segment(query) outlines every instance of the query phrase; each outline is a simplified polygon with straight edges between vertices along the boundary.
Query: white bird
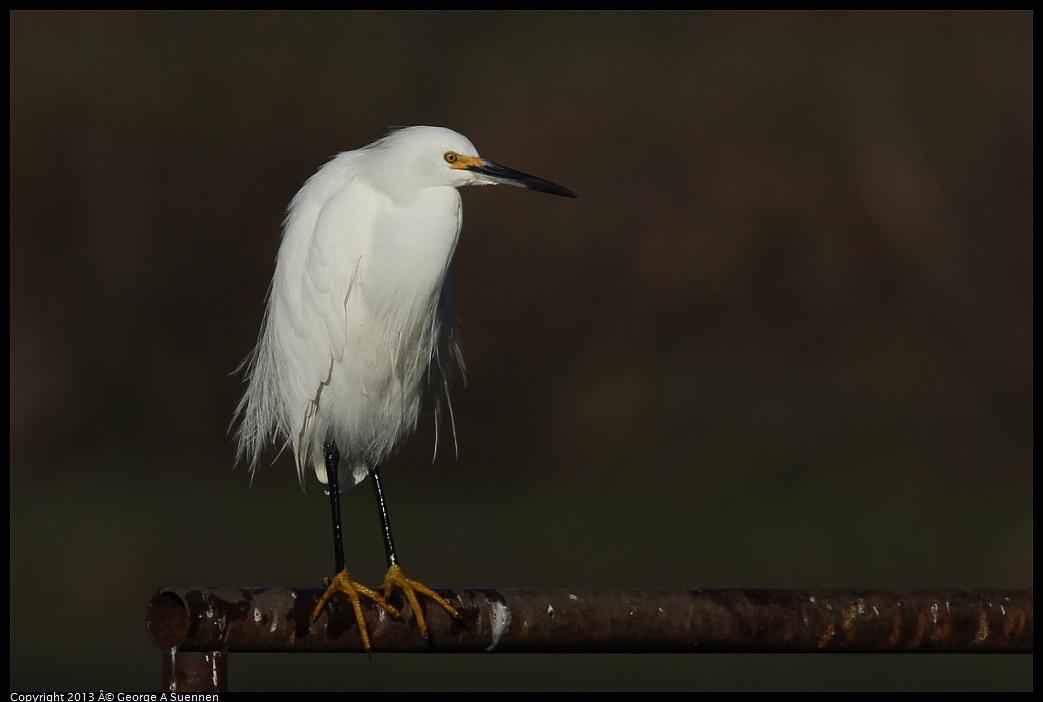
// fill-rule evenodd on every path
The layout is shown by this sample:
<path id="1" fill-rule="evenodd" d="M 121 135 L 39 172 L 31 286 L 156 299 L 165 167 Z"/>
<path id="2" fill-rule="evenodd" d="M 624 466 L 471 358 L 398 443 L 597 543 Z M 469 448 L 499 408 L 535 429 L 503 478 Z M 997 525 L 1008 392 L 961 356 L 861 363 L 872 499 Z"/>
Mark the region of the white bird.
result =
<path id="1" fill-rule="evenodd" d="M 316 621 L 332 596 L 341 592 L 351 599 L 365 650 L 372 650 L 359 596 L 369 598 L 397 618 L 400 612 L 386 601 L 393 589 L 401 589 L 415 614 L 420 632 L 431 641 L 416 593 L 430 597 L 457 620 L 459 612 L 433 590 L 403 575 L 394 548 L 378 469 L 415 428 L 430 375 L 442 371 L 443 353 L 459 359 L 448 315 L 450 266 L 463 220 L 459 186 L 507 184 L 571 198 L 577 195 L 558 185 L 484 160 L 467 138 L 447 128 L 419 126 L 400 129 L 365 147 L 337 155 L 309 179 L 290 203 L 258 344 L 245 364 L 248 386 L 235 414 L 239 420 L 237 461 L 246 459 L 253 473 L 267 444 L 292 449 L 302 489 L 310 469 L 328 487 L 334 528 L 335 572 L 312 614 Z M 344 563 L 338 494 L 372 475 L 380 511 L 388 568 L 382 595 L 352 579 Z"/>

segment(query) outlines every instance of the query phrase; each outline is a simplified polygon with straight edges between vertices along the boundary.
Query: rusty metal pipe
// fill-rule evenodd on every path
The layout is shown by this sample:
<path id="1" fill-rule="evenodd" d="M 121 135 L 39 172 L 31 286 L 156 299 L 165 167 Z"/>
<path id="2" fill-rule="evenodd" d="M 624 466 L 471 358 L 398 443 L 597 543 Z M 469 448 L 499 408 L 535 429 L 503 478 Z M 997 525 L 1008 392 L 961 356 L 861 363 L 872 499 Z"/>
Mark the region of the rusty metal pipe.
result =
<path id="1" fill-rule="evenodd" d="M 227 692 L 227 663 L 228 653 L 223 651 L 189 652 L 173 647 L 163 653 L 162 680 L 162 689 L 166 692 Z"/>
<path id="2" fill-rule="evenodd" d="M 455 622 L 437 606 L 424 608 L 436 649 L 441 652 L 558 653 L 636 652 L 937 653 L 1033 653 L 1032 590 L 911 590 L 563 589 L 446 589 L 439 592 L 462 613 L 463 622 Z M 311 613 L 323 590 L 315 588 L 170 587 L 156 592 L 149 605 L 146 627 L 155 644 L 166 651 L 197 652 L 213 651 L 296 652 L 363 651 L 353 612 L 344 598 L 335 597 L 317 622 L 311 623 Z M 367 622 L 377 652 L 419 652 L 431 650 L 419 633 L 408 606 L 400 619 L 392 619 L 377 607 L 367 605 Z"/>

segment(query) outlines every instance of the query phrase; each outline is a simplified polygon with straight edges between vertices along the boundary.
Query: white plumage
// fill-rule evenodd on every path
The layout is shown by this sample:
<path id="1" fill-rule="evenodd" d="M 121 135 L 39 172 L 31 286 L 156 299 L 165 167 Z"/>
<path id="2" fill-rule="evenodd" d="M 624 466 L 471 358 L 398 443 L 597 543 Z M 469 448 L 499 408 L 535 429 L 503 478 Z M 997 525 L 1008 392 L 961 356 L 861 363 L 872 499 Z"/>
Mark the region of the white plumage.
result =
<path id="1" fill-rule="evenodd" d="M 278 443 L 292 448 L 303 487 L 309 467 L 326 484 L 323 444 L 331 437 L 341 449 L 341 490 L 365 479 L 370 466 L 381 464 L 417 423 L 429 368 L 440 347 L 458 359 L 448 318 L 449 272 L 462 223 L 462 206 L 456 186 L 487 183 L 470 172 L 450 169 L 443 156 L 447 151 L 477 158 L 477 151 L 467 139 L 445 128 L 416 127 L 397 131 L 370 146 L 336 156 L 309 179 L 290 204 L 259 343 L 250 362 L 248 389 L 240 404 L 239 453 L 256 469 L 265 443 Z"/>

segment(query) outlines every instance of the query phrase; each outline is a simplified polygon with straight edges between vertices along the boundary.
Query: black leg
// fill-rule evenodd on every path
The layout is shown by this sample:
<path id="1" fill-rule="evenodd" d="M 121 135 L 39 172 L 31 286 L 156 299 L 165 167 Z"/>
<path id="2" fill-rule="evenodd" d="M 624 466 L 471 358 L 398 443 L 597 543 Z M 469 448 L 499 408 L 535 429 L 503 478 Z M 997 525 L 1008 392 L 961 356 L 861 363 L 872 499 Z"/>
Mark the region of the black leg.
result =
<path id="1" fill-rule="evenodd" d="M 338 470 L 340 454 L 335 442 L 329 439 L 324 446 L 324 454 L 333 525 L 335 557 L 335 574 L 345 570 L 345 565 L 339 496 L 339 483 Z"/>
<path id="2" fill-rule="evenodd" d="M 388 516 L 381 480 L 379 474 L 379 466 L 374 466 L 370 471 L 372 477 L 380 514 L 387 564 L 389 568 L 397 564 L 397 559 Z"/>
<path id="3" fill-rule="evenodd" d="M 419 582 L 407 578 L 398 563 L 378 466 L 373 466 L 370 471 L 378 504 L 388 568 L 384 583 L 384 593 L 385 599 L 394 588 L 401 590 L 415 617 L 419 630 L 430 645 L 434 645 L 423 611 L 419 605 L 418 595 L 423 595 L 432 599 L 454 619 L 461 620 L 459 612 L 435 591 Z"/>

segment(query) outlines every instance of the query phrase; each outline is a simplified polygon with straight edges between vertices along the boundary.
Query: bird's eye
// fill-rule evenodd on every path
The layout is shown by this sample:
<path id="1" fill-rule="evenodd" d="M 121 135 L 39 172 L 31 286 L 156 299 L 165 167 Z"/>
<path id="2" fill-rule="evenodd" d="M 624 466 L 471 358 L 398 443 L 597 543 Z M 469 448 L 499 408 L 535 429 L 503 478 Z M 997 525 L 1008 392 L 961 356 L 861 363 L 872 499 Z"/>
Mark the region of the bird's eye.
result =
<path id="1" fill-rule="evenodd" d="M 452 152 L 446 152 L 444 156 L 445 161 L 450 164 L 456 163 L 459 157 L 456 153 Z"/>

